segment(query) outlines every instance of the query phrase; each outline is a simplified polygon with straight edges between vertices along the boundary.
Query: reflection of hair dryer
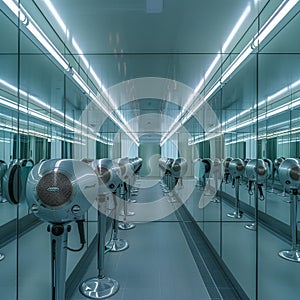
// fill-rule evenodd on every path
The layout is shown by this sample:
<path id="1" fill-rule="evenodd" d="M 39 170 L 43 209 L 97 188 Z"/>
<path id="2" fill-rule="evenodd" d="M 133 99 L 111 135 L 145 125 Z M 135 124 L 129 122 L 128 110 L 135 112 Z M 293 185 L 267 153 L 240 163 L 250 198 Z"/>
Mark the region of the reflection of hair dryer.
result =
<path id="1" fill-rule="evenodd" d="M 273 169 L 273 164 L 272 160 L 268 159 L 263 159 L 264 163 L 265 162 L 268 169 L 268 178 L 272 175 Z"/>
<path id="2" fill-rule="evenodd" d="M 264 198 L 262 187 L 263 183 L 265 183 L 270 174 L 269 168 L 267 162 L 266 162 L 262 159 L 252 159 L 247 163 L 246 170 L 247 177 L 249 181 L 249 183 L 248 190 L 249 194 L 253 194 L 252 189 L 252 184 L 253 182 L 257 184 L 259 193 L 260 193 L 260 199 L 263 200 Z"/>
<path id="3" fill-rule="evenodd" d="M 279 167 L 278 170 L 279 179 L 282 185 L 288 190 L 296 189 L 300 189 L 300 159 L 292 158 L 288 158 L 282 162 Z"/>
<path id="4" fill-rule="evenodd" d="M 26 193 L 28 205 L 32 212 L 39 218 L 52 224 L 47 229 L 51 232 L 52 286 L 53 295 L 52 299 L 58 300 L 65 299 L 65 283 L 66 271 L 67 249 L 73 250 L 67 247 L 67 235 L 71 228 L 68 223 L 73 221 L 77 222 L 82 247 L 74 251 L 78 251 L 83 248 L 85 241 L 83 223 L 83 218 L 91 203 L 96 200 L 98 187 L 98 180 L 96 175 L 90 166 L 83 162 L 69 159 L 51 159 L 40 163 L 33 167 L 28 177 Z"/>
<path id="5" fill-rule="evenodd" d="M 14 160 L 10 165 L 4 176 L 3 181 L 3 194 L 6 199 L 12 204 L 17 204 L 25 200 L 26 196 L 26 183 L 28 175 L 32 168 L 34 164 L 31 159 L 24 159 L 20 160 Z"/>
<path id="6" fill-rule="evenodd" d="M 235 159 L 227 160 L 228 164 L 223 165 L 228 169 L 228 173 L 231 175 L 232 179 L 232 185 L 235 189 L 235 211 L 232 213 L 228 213 L 227 216 L 231 218 L 240 218 L 242 217 L 242 213 L 240 210 L 239 189 L 240 182 L 240 178 L 243 174 L 245 169 L 243 160 L 242 160 L 238 158 Z"/>
<path id="7" fill-rule="evenodd" d="M 137 174 L 138 174 L 139 170 L 141 169 L 143 160 L 141 158 L 135 157 L 137 158 L 130 158 L 129 161 L 133 170 L 134 173 Z"/>
<path id="8" fill-rule="evenodd" d="M 98 176 L 99 184 L 98 194 L 104 194 L 109 193 L 117 191 L 116 190 L 122 182 L 121 177 L 120 168 L 115 162 L 110 159 L 105 158 L 103 159 L 95 160 L 89 164 L 91 165 L 91 166 Z"/>
<path id="9" fill-rule="evenodd" d="M 233 158 L 229 157 L 227 158 L 225 158 L 223 162 L 224 171 L 224 175 L 225 183 L 228 183 L 230 173 L 229 170 L 229 165 L 231 160 L 233 160 Z"/>
<path id="10" fill-rule="evenodd" d="M 6 161 L 0 160 L 0 201 L 2 201 L 3 190 L 2 186 L 3 188 L 3 178 L 7 170 L 7 164 L 4 162 Z"/>
<path id="11" fill-rule="evenodd" d="M 211 167 L 212 169 L 212 173 L 218 173 L 216 174 L 221 175 L 222 168 L 221 164 L 221 160 L 219 158 L 215 158 L 213 162 Z M 220 177 L 219 175 L 218 177 Z"/>
<path id="12" fill-rule="evenodd" d="M 285 159 L 284 157 L 280 157 L 274 160 L 274 171 L 278 173 L 278 170 L 282 162 L 283 163 Z"/>
<path id="13" fill-rule="evenodd" d="M 232 178 L 234 179 L 243 175 L 245 168 L 243 160 L 237 158 L 230 161 L 228 166 L 228 170 Z"/>
<path id="14" fill-rule="evenodd" d="M 298 233 L 298 201 L 298 197 L 300 186 L 300 159 L 294 158 L 286 158 L 280 165 L 278 169 L 278 173 L 279 179 L 281 183 L 290 193 L 291 210 L 290 211 L 291 228 L 292 244 L 292 249 L 288 250 L 284 250 L 279 252 L 279 256 L 283 258 L 291 261 L 300 262 L 300 241 Z"/>
<path id="15" fill-rule="evenodd" d="M 174 161 L 174 159 L 170 158 L 160 158 L 159 161 L 159 166 L 162 172 L 162 180 L 166 187 L 169 189 L 171 180 L 171 171 L 172 165 Z"/>
<path id="16" fill-rule="evenodd" d="M 183 158 L 177 158 L 173 163 L 171 167 L 171 174 L 175 179 L 175 184 L 177 183 L 178 179 L 184 176 L 187 171 L 187 161 Z"/>
<path id="17" fill-rule="evenodd" d="M 160 158 L 159 161 L 159 166 L 163 172 L 164 174 L 170 172 L 172 164 L 174 161 L 174 159 L 170 158 Z"/>

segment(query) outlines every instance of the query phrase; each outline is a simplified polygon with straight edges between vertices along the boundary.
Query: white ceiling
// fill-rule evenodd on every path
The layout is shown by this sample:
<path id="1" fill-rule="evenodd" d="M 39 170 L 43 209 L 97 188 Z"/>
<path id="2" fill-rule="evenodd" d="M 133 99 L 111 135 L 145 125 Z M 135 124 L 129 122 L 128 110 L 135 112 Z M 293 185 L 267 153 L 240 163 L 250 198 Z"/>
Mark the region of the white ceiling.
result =
<path id="1" fill-rule="evenodd" d="M 163 12 L 154 14 L 147 13 L 147 0 L 51 0 L 52 3 L 63 20 L 69 32 L 69 38 L 65 35 L 43 0 L 21 1 L 41 26 L 49 27 L 37 12 L 38 8 L 74 56 L 80 61 L 78 54 L 72 44 L 72 36 L 77 41 L 87 59 L 107 88 L 126 80 L 142 77 L 162 77 L 176 80 L 190 86 L 193 90 L 206 71 L 247 5 L 251 5 L 251 13 L 232 42 L 229 51 L 243 35 L 252 22 L 256 19 L 267 0 L 163 0 Z M 259 73 L 259 97 L 265 97 L 300 78 L 300 42 L 298 30 L 300 23 L 298 14 L 262 51 L 258 61 Z M 222 101 L 223 117 L 228 118 L 255 103 L 256 93 L 256 57 L 252 57 L 245 66 L 223 89 L 221 98 L 220 92 L 209 101 L 219 117 L 221 116 L 220 101 Z M 22 86 L 29 91 L 59 107 L 63 94 L 63 77 L 55 67 L 42 63 L 38 57 L 33 55 L 23 55 Z M 169 115 L 174 114 L 174 107 L 158 101 L 149 109 L 149 98 L 133 102 L 132 107 L 123 107 L 127 119 L 159 109 L 159 113 Z M 17 41 L 13 38 L 15 30 L 10 26 L 4 26 L 8 21 L 0 17 L 0 36 L 6 35 L 7 43 L 0 47 L 1 54 L 17 51 Z M 82 109 L 85 98 L 72 87 L 67 98 L 76 107 Z M 23 39 L 21 47 L 23 52 L 36 53 L 36 49 Z M 59 38 L 48 31 L 49 36 L 56 42 Z M 189 122 L 191 128 L 198 128 L 193 122 Z M 6 78 L 12 77 L 8 69 Z M 289 53 L 285 55 L 274 54 L 280 52 Z M 6 57 L 5 62 L 7 69 L 9 64 Z"/>

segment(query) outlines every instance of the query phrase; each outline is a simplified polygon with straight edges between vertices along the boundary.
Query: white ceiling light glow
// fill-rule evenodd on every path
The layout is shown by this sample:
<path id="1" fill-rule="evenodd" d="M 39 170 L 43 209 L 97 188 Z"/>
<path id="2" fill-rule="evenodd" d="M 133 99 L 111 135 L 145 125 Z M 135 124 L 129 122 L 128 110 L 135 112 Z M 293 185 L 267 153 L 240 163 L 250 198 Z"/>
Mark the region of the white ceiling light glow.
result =
<path id="1" fill-rule="evenodd" d="M 236 24 L 228 37 L 223 45 L 222 49 L 222 53 L 225 53 L 228 47 L 242 25 L 248 16 L 251 11 L 251 7 L 249 4 L 244 11 Z"/>
<path id="2" fill-rule="evenodd" d="M 112 98 L 111 98 L 103 84 L 99 78 L 95 71 L 89 63 L 84 55 L 82 50 L 77 42 L 73 36 L 72 38 L 72 44 L 74 48 L 78 53 L 81 59 L 91 75 L 97 84 L 98 88 L 101 90 L 104 95 L 107 102 L 111 107 L 107 107 L 103 105 L 99 99 L 100 94 L 96 96 L 90 89 L 84 81 L 79 75 L 78 73 L 73 71 L 72 77 L 88 96 L 100 106 L 100 108 L 104 110 L 108 117 L 112 119 L 138 146 L 139 144 L 139 140 L 137 135 L 133 131 L 118 108 L 116 104 Z M 58 23 L 63 22 L 61 18 L 58 13 L 53 6 L 50 0 L 47 0 L 45 3 L 54 17 Z M 113 109 L 121 121 L 121 122 L 114 118 L 112 114 Z"/>
<path id="3" fill-rule="evenodd" d="M 259 47 L 257 46 L 265 40 L 265 39 L 273 30 L 280 22 L 292 9 L 299 1 L 300 0 L 284 0 L 268 20 L 264 25 L 259 31 L 253 42 L 254 47 Z"/>
<path id="4" fill-rule="evenodd" d="M 29 31 L 41 44 L 49 53 L 61 67 L 65 70 L 66 74 L 71 76 L 81 89 L 93 100 L 95 100 L 100 107 L 104 107 L 103 105 L 99 105 L 99 99 L 91 90 L 87 84 L 82 78 L 70 65 L 70 64 L 53 44 L 44 32 L 40 28 L 21 4 L 19 9 L 19 6 L 15 0 L 2 0 L 12 12 L 16 15 Z M 118 121 L 112 114 L 111 111 L 116 108 L 115 102 L 108 96 L 105 88 L 96 74 L 94 70 L 90 67 L 79 46 L 75 39 L 73 37 L 72 42 L 73 46 L 80 56 L 85 65 L 89 69 L 92 76 L 104 94 L 108 103 L 114 108 L 105 107 L 105 112 L 109 118 L 110 118 L 139 146 L 138 136 L 133 131 L 127 123 L 121 112 L 117 110 L 116 112 L 122 122 Z M 70 33 L 67 29 L 65 24 L 52 4 L 50 0 L 44 2 L 68 38 Z"/>
<path id="5" fill-rule="evenodd" d="M 89 68 L 89 64 L 86 58 L 83 54 L 83 52 L 74 38 L 72 38 L 72 44 L 75 49 L 78 53 L 80 57 L 80 58 L 83 62 L 87 69 Z"/>
<path id="6" fill-rule="evenodd" d="M 237 130 L 256 123 L 258 121 L 262 121 L 267 119 L 271 117 L 282 113 L 291 110 L 300 106 L 300 98 L 296 98 L 288 103 L 281 104 L 271 109 L 266 112 L 261 113 L 256 117 L 243 119 L 246 114 L 251 112 L 252 108 L 249 108 L 234 116 L 221 124 L 223 128 L 227 126 L 230 126 L 223 130 L 221 134 L 233 132 Z M 299 88 L 300 86 L 300 80 L 299 80 L 267 97 L 267 101 L 271 101 L 275 102 L 275 100 L 280 101 L 283 97 L 287 97 L 292 89 Z M 199 136 L 189 139 L 189 145 L 191 145 L 211 139 L 206 136 L 204 139 L 203 135 L 199 135 Z M 258 109 L 267 102 L 264 100 L 253 106 L 253 108 Z M 270 129 L 284 124 L 282 123 L 267 127 Z M 221 126 L 211 129 L 214 130 L 218 130 Z M 290 122 L 289 120 L 284 123 Z M 298 90 L 293 92 L 298 92 Z M 293 120 L 298 120 L 297 118 Z"/>
<path id="7" fill-rule="evenodd" d="M 203 98 L 198 97 L 198 93 L 193 99 L 195 101 L 201 101 L 196 106 L 198 110 L 203 103 L 203 102 L 208 100 L 209 97 L 212 96 L 219 86 L 227 81 L 241 65 L 249 56 L 260 43 L 267 38 L 267 37 L 282 20 L 294 7 L 300 0 L 284 0 L 259 31 L 248 43 L 234 61 L 230 64 L 221 77 L 210 90 L 210 92 Z M 249 13 L 248 10 L 249 10 L 248 6 L 247 6 L 228 38 L 222 48 L 224 49 L 225 44 L 225 50 L 228 44 L 227 40 L 232 40 L 231 36 L 233 32 L 237 33 L 238 29 L 239 29 Z M 176 132 L 173 128 L 174 124 L 161 138 L 161 145 L 163 145 L 166 141 L 169 138 Z M 183 125 L 190 118 L 186 118 L 186 115 L 180 114 L 175 118 L 176 122 L 175 124 L 179 124 Z M 190 103 L 189 107 L 193 106 L 193 102 L 190 98 L 188 101 Z M 201 90 L 199 86 L 197 86 L 197 90 Z M 180 119 L 184 118 L 184 122 Z M 186 106 L 185 110 L 189 108 Z M 178 125 L 176 129 L 178 131 Z M 195 111 L 194 108 L 192 113 Z M 200 81 L 201 85 L 203 83 Z"/>
<path id="8" fill-rule="evenodd" d="M 27 18 L 24 14 L 19 8 L 18 4 L 12 0 L 3 0 L 3 1 L 15 15 L 17 17 L 18 17 L 23 24 L 26 24 L 27 20 Z"/>
<path id="9" fill-rule="evenodd" d="M 64 33 L 67 37 L 68 39 L 69 37 L 69 32 L 65 24 L 62 19 L 53 5 L 50 0 L 44 0 L 49 9 L 59 25 Z"/>
<path id="10" fill-rule="evenodd" d="M 173 124 L 177 124 L 177 128 L 178 126 L 178 122 L 183 115 L 186 110 L 192 105 L 193 101 L 197 101 L 198 93 L 201 89 L 204 84 L 208 79 L 212 72 L 214 70 L 221 58 L 221 54 L 219 51 L 216 57 L 205 73 L 204 78 L 201 79 L 194 90 L 193 94 L 187 101 L 183 108 L 183 113 L 179 114 L 175 119 Z M 225 51 L 236 34 L 246 19 L 252 9 L 249 4 L 244 11 L 225 42 L 222 48 L 222 52 L 226 52 Z M 219 88 L 220 82 L 217 82 L 210 90 L 208 94 L 207 94 L 204 99 L 200 100 L 200 104 L 196 106 L 198 110 L 203 103 L 203 102 L 208 100 L 209 97 Z M 169 130 L 162 137 L 160 142 L 161 146 L 176 132 L 178 128 L 174 131 L 174 125 L 172 125 Z M 196 110 L 193 108 L 193 112 L 188 114 L 188 117 L 185 117 L 185 123 Z M 181 121 L 181 125 L 184 125 L 184 122 Z"/>
<path id="11" fill-rule="evenodd" d="M 97 139 L 93 130 L 80 122 L 74 119 L 67 115 L 65 115 L 61 112 L 37 98 L 21 90 L 18 91 L 23 100 L 30 99 L 32 103 L 38 106 L 39 109 L 46 109 L 51 115 L 51 117 L 20 104 L 18 106 L 17 103 L 10 100 L 4 97 L 0 96 L 0 104 L 6 107 L 8 107 L 26 114 L 30 115 L 39 119 L 66 129 L 77 134 L 90 138 L 109 145 L 112 145 L 112 142 L 108 139 L 102 138 L 98 132 Z M 16 97 L 18 89 L 14 86 L 1 79 L 0 80 L 1 89 L 5 90 L 8 92 L 14 92 Z M 60 121 L 62 117 L 69 121 L 72 125 L 75 124 L 81 129 L 78 129 L 68 124 L 64 123 Z M 86 130 L 90 131 L 90 134 L 82 131 Z M 59 119 L 54 118 L 59 116 Z"/>

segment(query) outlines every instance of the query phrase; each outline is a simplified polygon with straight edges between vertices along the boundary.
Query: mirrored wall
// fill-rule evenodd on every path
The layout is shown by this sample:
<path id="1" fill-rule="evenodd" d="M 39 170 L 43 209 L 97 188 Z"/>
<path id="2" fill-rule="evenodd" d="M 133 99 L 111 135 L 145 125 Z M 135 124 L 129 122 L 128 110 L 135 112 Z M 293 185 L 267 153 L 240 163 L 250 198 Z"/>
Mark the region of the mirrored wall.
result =
<path id="1" fill-rule="evenodd" d="M 48 223 L 36 218 L 26 201 L 26 182 L 30 170 L 44 159 L 90 159 L 130 157 L 141 157 L 144 163 L 140 171 L 140 180 L 153 180 L 158 184 L 162 177 L 158 164 L 160 157 L 174 158 L 185 157 L 188 167 L 180 188 L 175 188 L 183 207 L 200 228 L 215 255 L 245 299 L 272 300 L 298 299 L 300 289 L 297 279 L 300 275 L 299 264 L 278 255 L 281 250 L 292 250 L 293 236 L 298 234 L 298 211 L 294 217 L 293 191 L 299 190 L 282 179 L 280 165 L 289 158 L 300 159 L 300 78 L 299 3 L 287 14 L 265 38 L 257 42 L 257 36 L 277 15 L 279 9 L 286 1 L 262 1 L 253 19 L 230 50 L 210 52 L 189 51 L 183 47 L 173 53 L 141 53 L 137 54 L 103 53 L 83 53 L 68 46 L 66 35 L 53 20 L 43 1 L 21 1 L 22 9 L 16 14 L 3 1 L 0 5 L 0 165 L 0 269 L 7 271 L 0 273 L 0 293 L 4 299 L 51 299 L 51 271 Z M 97 210 L 92 205 L 84 217 L 86 243 L 82 251 L 68 253 L 67 280 L 69 287 L 82 257 L 95 245 L 97 226 Z M 199 70 L 205 74 L 203 63 L 207 60 L 215 63 L 195 93 L 194 87 L 198 84 Z M 69 238 L 70 248 L 80 247 L 77 226 L 72 223 Z M 296 163 L 291 176 L 296 183 L 300 180 L 299 167 Z M 101 66 L 102 83 L 91 66 Z M 12 184 L 9 175 L 17 169 L 17 178 Z M 33 281 L 42 288 L 30 289 Z M 28 243 L 29 238 L 38 243 Z M 9 191 L 8 186 L 18 187 Z M 169 137 L 162 143 L 164 135 Z"/>

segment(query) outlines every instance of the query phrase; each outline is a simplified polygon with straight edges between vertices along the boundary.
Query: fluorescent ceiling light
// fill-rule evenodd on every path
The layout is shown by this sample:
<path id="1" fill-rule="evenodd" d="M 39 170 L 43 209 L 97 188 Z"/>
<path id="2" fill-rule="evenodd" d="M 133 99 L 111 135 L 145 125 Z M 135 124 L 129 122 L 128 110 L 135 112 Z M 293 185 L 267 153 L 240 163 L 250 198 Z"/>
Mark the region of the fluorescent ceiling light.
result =
<path id="1" fill-rule="evenodd" d="M 293 89 L 299 86 L 300 86 L 300 80 L 299 80 L 295 82 L 290 86 L 292 89 Z"/>
<path id="2" fill-rule="evenodd" d="M 272 95 L 267 97 L 267 100 L 268 102 L 273 100 L 277 98 L 279 97 L 277 96 L 279 96 L 287 92 L 288 92 L 288 87 L 286 87 L 281 90 Z"/>
<path id="3" fill-rule="evenodd" d="M 12 142 L 8 139 L 1 139 L 0 137 L 0 143 L 9 143 Z"/>
<path id="4" fill-rule="evenodd" d="M 95 104 L 97 104 L 109 117 L 115 123 L 135 142 L 138 147 L 139 145 L 139 141 L 137 135 L 135 135 L 130 127 L 126 124 L 122 123 L 113 115 L 111 110 L 105 106 L 97 96 L 91 91 L 89 91 L 88 94 Z"/>
<path id="5" fill-rule="evenodd" d="M 273 14 L 259 31 L 258 35 L 255 38 L 253 42 L 254 47 L 258 47 L 259 44 L 263 42 L 263 41 L 279 23 L 291 10 L 299 1 L 300 0 L 284 0 L 281 4 L 276 10 Z"/>
<path id="6" fill-rule="evenodd" d="M 244 11 L 236 24 L 225 42 L 223 45 L 222 49 L 222 53 L 226 52 L 227 49 L 230 43 L 233 39 L 236 34 L 246 19 L 249 14 L 251 10 L 251 6 L 249 4 Z"/>
<path id="7" fill-rule="evenodd" d="M 207 79 L 217 64 L 221 57 L 221 55 L 222 54 L 218 53 L 215 59 L 214 59 L 212 63 L 206 72 L 204 78 Z"/>
<path id="8" fill-rule="evenodd" d="M 204 83 L 204 78 L 202 78 L 199 82 L 195 89 L 194 90 L 194 95 L 197 94 L 200 89 Z M 192 100 L 193 99 L 193 95 L 190 95 L 192 96 L 188 99 L 187 103 L 189 103 L 191 99 Z"/>
<path id="9" fill-rule="evenodd" d="M 69 32 L 65 24 L 55 8 L 51 2 L 52 1 L 46 0 L 44 0 L 44 1 L 47 6 L 58 23 L 64 33 L 69 37 Z"/>
<path id="10" fill-rule="evenodd" d="M 247 46 L 247 48 L 243 50 L 244 51 L 240 54 L 238 56 L 229 67 L 222 76 L 221 78 L 221 82 L 224 83 L 230 76 L 244 61 L 251 53 L 254 50 L 250 47 L 252 46 Z"/>
<path id="11" fill-rule="evenodd" d="M 78 52 L 79 55 L 84 64 L 85 64 L 86 68 L 89 68 L 89 64 L 81 49 L 78 44 L 74 38 L 72 38 L 72 44 L 77 52 Z"/>
<path id="12" fill-rule="evenodd" d="M 300 0 L 284 0 L 278 8 L 268 20 L 259 32 L 254 38 L 253 43 L 249 42 L 233 62 L 225 71 L 221 77 L 220 82 L 218 81 L 214 84 L 219 86 L 221 81 L 222 84 L 229 78 L 246 59 L 252 52 L 254 48 L 258 46 L 259 42 L 262 42 L 269 34 L 287 14 Z M 169 132 L 165 133 L 161 140 L 163 142 L 165 142 L 165 139 L 171 136 L 173 131 L 171 126 Z M 202 103 L 210 97 L 212 93 L 210 95 L 206 95 L 196 107 L 199 108 Z M 246 7 L 244 12 L 246 15 L 248 10 Z M 227 47 L 227 43 L 224 45 Z M 180 120 L 180 115 L 178 115 L 178 116 Z M 214 88 L 210 90 L 213 91 Z M 183 125 L 183 122 L 180 123 Z"/>
<path id="13" fill-rule="evenodd" d="M 35 23 L 31 17 L 26 11 L 23 7 L 22 9 L 24 12 L 20 10 L 18 5 L 12 0 L 2 0 L 16 16 L 20 19 L 22 23 L 26 25 L 27 28 L 43 46 L 53 57 L 67 72 L 69 69 L 69 64 L 67 61 L 59 52 L 40 28 Z"/>
<path id="14" fill-rule="evenodd" d="M 76 71 L 72 69 L 72 76 L 75 81 L 87 95 L 88 94 L 90 93 L 90 88 L 88 86 L 83 80 L 80 76 Z"/>
<path id="15" fill-rule="evenodd" d="M 63 57 L 55 47 L 48 39 L 40 30 L 35 27 L 31 21 L 30 21 L 27 26 L 28 30 L 33 34 L 44 47 L 60 65 L 67 71 L 70 69 L 68 61 Z"/>
<path id="16" fill-rule="evenodd" d="M 27 18 L 24 13 L 20 10 L 18 4 L 12 0 L 3 0 L 3 1 L 9 8 L 20 20 L 23 24 L 26 24 L 27 20 Z"/>
<path id="17" fill-rule="evenodd" d="M 92 67 L 90 67 L 90 72 L 93 77 L 98 85 L 101 90 L 102 88 L 102 84 L 101 80 L 100 80 Z"/>
<path id="18" fill-rule="evenodd" d="M 0 84 L 3 86 L 16 93 L 16 97 L 19 91 L 19 94 L 24 97 L 22 100 L 27 101 L 29 97 L 31 103 L 36 105 L 48 111 L 52 116 L 55 114 L 60 117 L 65 118 L 73 124 L 77 124 L 80 128 L 84 128 L 88 130 L 92 131 L 92 129 L 83 124 L 60 111 L 49 105 L 43 101 L 32 95 L 31 95 L 20 89 L 18 91 L 18 88 L 5 81 L 1 79 L 0 80 Z"/>
<path id="19" fill-rule="evenodd" d="M 228 37 L 224 44 L 222 48 L 222 52 L 226 52 L 225 51 L 235 35 L 247 17 L 251 10 L 250 4 L 248 5 L 241 16 Z M 210 75 L 221 58 L 221 54 L 219 52 L 216 57 L 205 73 L 204 78 L 202 78 L 194 90 L 194 96 L 199 92 L 205 81 Z M 185 119 L 181 123 L 182 126 L 191 116 L 203 103 L 205 101 L 214 93 L 219 86 L 221 82 L 217 82 L 217 83 L 210 91 L 205 97 L 196 107 L 191 114 L 189 113 L 183 117 Z M 162 145 L 178 128 L 176 130 L 172 130 L 173 126 L 177 124 L 182 114 L 179 114 L 175 119 L 175 120 L 171 126 L 169 132 L 165 133 L 162 137 L 161 141 Z M 235 65 L 233 65 L 230 71 L 223 80 L 230 76 L 230 75 L 246 57 L 242 57 L 237 61 Z M 189 105 L 195 98 L 190 96 L 183 108 L 184 113 Z M 247 57 L 251 52 L 250 53 L 246 53 Z"/>
<path id="20" fill-rule="evenodd" d="M 266 112 L 259 114 L 257 118 L 255 117 L 249 120 L 243 121 L 238 119 L 250 112 L 251 108 L 245 110 L 235 116 L 232 117 L 226 121 L 222 123 L 222 128 L 234 121 L 237 123 L 222 131 L 225 133 L 236 131 L 236 130 L 253 124 L 258 121 L 264 120 L 270 117 L 295 108 L 300 106 L 300 98 L 296 98 L 290 102 L 281 105 L 269 110 Z M 300 85 L 300 79 L 290 85 L 267 97 L 268 101 L 276 99 L 289 90 L 289 88 L 294 87 L 294 88 Z M 195 144 L 209 139 L 203 138 L 203 134 L 189 139 L 189 145 Z M 267 127 L 270 129 L 276 127 L 281 126 L 291 121 L 287 121 L 283 122 L 273 125 Z M 254 104 L 254 108 L 258 108 L 265 104 L 267 100 L 263 100 L 258 103 L 258 105 Z M 216 127 L 211 130 L 217 130 L 220 126 L 216 126 Z M 293 119 L 294 121 L 300 119 Z M 201 138 L 201 140 L 198 139 Z"/>
<path id="21" fill-rule="evenodd" d="M 127 122 L 124 117 L 118 109 L 117 105 L 110 96 L 101 81 L 98 77 L 93 68 L 89 66 L 89 64 L 82 51 L 80 47 L 74 38 L 72 38 L 72 43 L 74 47 L 79 54 L 87 68 L 89 68 L 91 76 L 93 77 L 100 89 L 108 100 L 108 103 L 114 108 L 107 107 L 98 99 L 99 95 L 97 96 L 93 93 L 89 87 L 85 82 L 75 70 L 72 71 L 72 76 L 75 81 L 82 88 L 85 93 L 89 95 L 92 100 L 96 102 L 99 106 L 114 122 L 116 122 L 119 127 L 138 145 L 139 145 L 138 139 L 137 135 L 133 133 L 132 129 L 129 127 Z M 60 26 L 62 27 L 62 23 L 65 26 L 61 18 L 55 9 L 50 0 L 48 0 L 45 2 L 48 7 L 50 11 L 58 22 L 61 22 Z M 119 122 L 111 113 L 113 109 L 123 123 Z"/>
<path id="22" fill-rule="evenodd" d="M 199 108 L 204 102 L 208 100 L 210 96 L 214 94 L 216 90 L 221 86 L 220 82 L 218 82 L 218 83 L 214 85 L 204 97 L 205 98 L 201 99 L 199 103 L 191 110 L 186 113 L 178 123 L 177 119 L 178 117 L 179 116 L 179 120 L 181 115 L 179 115 L 177 116 L 177 117 L 170 127 L 171 129 L 162 136 L 160 143 L 161 147 L 178 129 L 186 123 Z M 176 127 L 175 128 L 173 127 L 176 123 Z"/>

